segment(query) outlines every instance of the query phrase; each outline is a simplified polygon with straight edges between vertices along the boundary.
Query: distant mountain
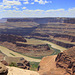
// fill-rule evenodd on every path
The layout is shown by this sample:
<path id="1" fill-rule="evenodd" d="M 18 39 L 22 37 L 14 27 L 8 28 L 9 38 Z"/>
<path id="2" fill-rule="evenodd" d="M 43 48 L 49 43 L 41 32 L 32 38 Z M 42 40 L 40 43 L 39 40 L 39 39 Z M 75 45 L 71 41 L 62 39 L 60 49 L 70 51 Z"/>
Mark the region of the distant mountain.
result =
<path id="1" fill-rule="evenodd" d="M 50 17 L 46 18 L 7 18 L 7 21 L 10 22 L 35 22 L 41 24 L 47 24 L 49 22 L 53 22 L 66 23 L 70 23 L 74 24 L 75 22 L 75 18 L 63 18 L 59 17 L 61 18 L 57 17 Z"/>
<path id="2" fill-rule="evenodd" d="M 3 23 L 7 21 L 7 19 L 0 19 L 0 23 Z"/>

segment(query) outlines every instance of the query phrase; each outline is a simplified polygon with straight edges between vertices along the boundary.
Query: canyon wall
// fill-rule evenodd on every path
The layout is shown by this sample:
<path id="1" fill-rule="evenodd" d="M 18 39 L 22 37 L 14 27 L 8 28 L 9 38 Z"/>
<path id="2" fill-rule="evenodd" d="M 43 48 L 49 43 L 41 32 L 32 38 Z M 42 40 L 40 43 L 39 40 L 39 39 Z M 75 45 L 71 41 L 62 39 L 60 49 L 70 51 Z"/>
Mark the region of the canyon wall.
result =
<path id="1" fill-rule="evenodd" d="M 57 55 L 51 56 L 47 56 L 42 59 L 38 67 L 38 71 L 40 74 L 41 75 L 75 75 L 75 46 L 71 48 L 60 53 L 56 56 Z"/>
<path id="2" fill-rule="evenodd" d="M 54 18 L 50 17 L 52 18 L 8 18 L 7 21 L 10 22 L 35 22 L 41 24 L 51 22 L 55 22 L 66 23 L 70 23 L 74 24 L 75 23 L 75 19 L 73 18 L 60 18 L 58 17 Z"/>
<path id="3" fill-rule="evenodd" d="M 71 48 L 63 52 L 58 54 L 55 61 L 56 61 L 56 66 L 59 67 L 66 69 L 67 72 L 71 75 L 75 75 L 75 47 L 74 47 L 72 48 Z"/>
<path id="4" fill-rule="evenodd" d="M 16 43 L 16 41 L 26 42 L 26 40 L 21 36 L 14 35 L 2 34 L 4 35 L 0 35 L 0 41 L 5 42 L 6 41 L 14 43 Z"/>
<path id="5" fill-rule="evenodd" d="M 64 47 L 69 48 L 75 45 L 74 41 L 75 43 L 75 18 L 68 18 L 54 17 L 49 17 L 47 18 L 7 18 L 7 22 L 5 23 L 0 23 L 0 28 L 1 26 L 0 31 L 0 33 L 3 34 L 9 34 L 20 35 L 26 37 L 34 37 L 42 39 L 45 39 L 57 44 Z M 67 43 L 63 41 L 71 42 L 69 43 Z"/>

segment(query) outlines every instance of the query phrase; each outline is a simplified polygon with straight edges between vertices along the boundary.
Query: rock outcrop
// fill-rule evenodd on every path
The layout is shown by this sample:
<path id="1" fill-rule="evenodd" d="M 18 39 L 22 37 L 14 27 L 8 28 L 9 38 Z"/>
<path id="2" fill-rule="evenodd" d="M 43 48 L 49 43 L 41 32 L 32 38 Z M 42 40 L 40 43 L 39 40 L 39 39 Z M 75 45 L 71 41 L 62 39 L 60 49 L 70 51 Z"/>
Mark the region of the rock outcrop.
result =
<path id="1" fill-rule="evenodd" d="M 7 65 L 8 70 L 8 74 L 6 75 L 38 75 L 40 74 L 34 71 L 26 70 L 14 67 L 8 67 Z"/>
<path id="2" fill-rule="evenodd" d="M 4 56 L 5 58 L 5 53 L 4 55 L 0 50 L 0 61 L 3 60 Z"/>
<path id="3" fill-rule="evenodd" d="M 41 75 L 75 75 L 75 47 L 73 47 L 60 53 L 56 56 L 48 56 L 43 58 L 38 67 L 38 71 L 40 74 Z"/>
<path id="4" fill-rule="evenodd" d="M 0 41 L 5 42 L 6 41 L 14 43 L 16 43 L 16 41 L 26 42 L 26 40 L 21 36 L 13 35 L 4 34 L 0 35 Z"/>
<path id="5" fill-rule="evenodd" d="M 9 65 L 5 60 L 1 60 L 0 62 L 5 65 L 8 66 Z"/>
<path id="6" fill-rule="evenodd" d="M 72 43 L 67 43 L 69 42 L 66 43 L 61 41 L 53 40 L 55 39 L 50 39 L 49 41 L 54 43 L 58 45 L 66 48 L 70 48 L 74 46 L 75 46 L 75 42 L 74 44 Z M 65 40 L 64 39 L 64 41 L 65 41 Z"/>
<path id="7" fill-rule="evenodd" d="M 75 47 L 71 48 L 63 52 L 58 54 L 58 57 L 57 55 L 55 62 L 56 60 L 56 66 L 62 68 L 63 68 L 71 75 L 75 75 Z"/>
<path id="8" fill-rule="evenodd" d="M 68 73 L 66 73 L 65 69 L 57 68 L 56 66 L 56 62 L 55 61 L 56 55 L 54 56 L 48 56 L 43 58 L 40 63 L 38 67 L 38 71 L 40 75 L 68 75 Z"/>
<path id="9" fill-rule="evenodd" d="M 28 61 L 21 57 L 9 57 L 5 56 L 4 58 L 5 59 L 0 62 L 7 66 L 10 66 L 8 65 L 12 66 L 16 66 L 20 68 L 30 70 L 30 63 Z"/>
<path id="10" fill-rule="evenodd" d="M 7 21 L 10 22 L 35 22 L 41 24 L 42 23 L 43 24 L 44 23 L 53 22 L 66 23 L 70 23 L 74 24 L 75 22 L 75 18 L 60 18 L 62 17 L 58 18 L 60 17 L 55 18 L 49 17 L 51 18 L 8 18 Z"/>
<path id="11" fill-rule="evenodd" d="M 58 19 L 60 18 L 11 18 L 9 19 L 8 17 L 7 22 L 34 22 L 40 24 L 42 24 L 50 22 L 62 22 L 64 20 L 62 18 Z"/>
<path id="12" fill-rule="evenodd" d="M 33 71 L 21 69 L 19 68 L 6 66 L 1 63 L 0 64 L 0 75 L 39 75 L 39 73 Z"/>
<path id="13" fill-rule="evenodd" d="M 8 71 L 8 70 L 5 66 L 5 64 L 4 66 L 1 62 L 0 65 L 0 75 L 7 75 Z"/>

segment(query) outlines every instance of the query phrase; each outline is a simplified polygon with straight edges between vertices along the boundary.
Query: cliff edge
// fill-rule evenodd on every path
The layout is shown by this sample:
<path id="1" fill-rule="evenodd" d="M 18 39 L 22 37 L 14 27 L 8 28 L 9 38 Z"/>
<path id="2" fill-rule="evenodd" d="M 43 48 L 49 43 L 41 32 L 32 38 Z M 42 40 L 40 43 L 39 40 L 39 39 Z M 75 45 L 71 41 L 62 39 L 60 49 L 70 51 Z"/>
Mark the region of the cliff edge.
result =
<path id="1" fill-rule="evenodd" d="M 43 58 L 40 63 L 38 67 L 38 71 L 40 74 L 41 75 L 75 75 L 75 47 L 73 47 L 60 53 L 56 56 L 57 55 L 53 56 L 48 56 Z"/>

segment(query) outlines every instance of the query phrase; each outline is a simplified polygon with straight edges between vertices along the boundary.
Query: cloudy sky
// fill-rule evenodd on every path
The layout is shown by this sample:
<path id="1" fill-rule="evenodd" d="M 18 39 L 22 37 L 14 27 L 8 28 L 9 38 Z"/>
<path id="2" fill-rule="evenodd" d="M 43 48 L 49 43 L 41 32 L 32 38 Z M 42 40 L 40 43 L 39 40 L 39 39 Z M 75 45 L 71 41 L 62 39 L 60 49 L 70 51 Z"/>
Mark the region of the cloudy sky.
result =
<path id="1" fill-rule="evenodd" d="M 15 18 L 20 17 L 75 17 L 75 0 L 0 0 L 0 18 L 17 17 Z"/>

